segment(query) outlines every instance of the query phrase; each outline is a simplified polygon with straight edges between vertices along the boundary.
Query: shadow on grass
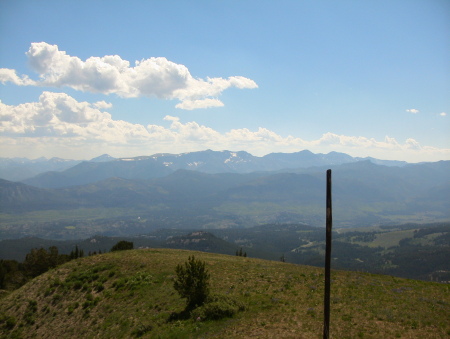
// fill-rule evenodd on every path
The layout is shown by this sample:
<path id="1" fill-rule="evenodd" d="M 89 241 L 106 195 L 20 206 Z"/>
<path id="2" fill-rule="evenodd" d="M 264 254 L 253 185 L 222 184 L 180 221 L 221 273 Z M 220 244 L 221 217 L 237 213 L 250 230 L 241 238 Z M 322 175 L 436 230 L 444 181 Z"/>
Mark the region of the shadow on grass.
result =
<path id="1" fill-rule="evenodd" d="M 179 312 L 172 312 L 167 320 L 167 322 L 169 322 L 181 320 L 186 320 L 190 318 L 191 316 L 191 312 L 193 308 L 185 308 L 185 309 Z"/>

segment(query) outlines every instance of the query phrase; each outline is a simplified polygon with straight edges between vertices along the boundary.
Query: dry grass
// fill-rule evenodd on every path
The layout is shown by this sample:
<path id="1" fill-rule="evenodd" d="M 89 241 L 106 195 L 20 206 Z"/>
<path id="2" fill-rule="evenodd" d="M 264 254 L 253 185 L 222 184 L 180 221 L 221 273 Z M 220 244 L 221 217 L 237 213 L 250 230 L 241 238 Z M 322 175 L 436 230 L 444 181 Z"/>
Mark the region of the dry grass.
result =
<path id="1" fill-rule="evenodd" d="M 323 269 L 256 259 L 207 253 L 162 249 L 117 252 L 76 260 L 45 274 L 0 300 L 0 336 L 7 338 L 49 338 L 53 337 L 76 338 L 127 338 L 140 336 L 152 338 L 322 338 Z M 450 334 L 450 299 L 449 286 L 445 285 L 355 272 L 332 271 L 331 337 L 339 338 L 448 338 Z M 185 261 L 192 254 L 205 261 L 210 272 L 213 293 L 228 296 L 246 305 L 246 310 L 237 314 L 233 317 L 217 321 L 198 321 L 193 319 L 168 321 L 170 314 L 183 310 L 185 304 L 172 287 L 176 265 Z"/>

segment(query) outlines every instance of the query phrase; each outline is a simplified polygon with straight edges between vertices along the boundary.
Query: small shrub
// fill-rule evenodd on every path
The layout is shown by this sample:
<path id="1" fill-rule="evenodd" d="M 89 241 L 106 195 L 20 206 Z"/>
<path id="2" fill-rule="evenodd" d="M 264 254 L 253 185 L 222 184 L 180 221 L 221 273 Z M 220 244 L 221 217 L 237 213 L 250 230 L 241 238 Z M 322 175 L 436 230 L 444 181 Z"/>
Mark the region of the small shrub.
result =
<path id="1" fill-rule="evenodd" d="M 51 286 L 52 287 L 58 287 L 62 285 L 63 284 L 59 278 L 55 278 L 52 283 Z"/>
<path id="2" fill-rule="evenodd" d="M 62 295 L 58 294 L 55 294 L 52 299 L 52 304 L 54 305 L 58 303 L 62 298 Z"/>
<path id="3" fill-rule="evenodd" d="M 77 280 L 75 281 L 74 281 L 72 286 L 74 290 L 76 290 L 81 289 L 83 285 L 82 281 L 78 280 Z"/>
<path id="4" fill-rule="evenodd" d="M 32 326 L 35 322 L 34 316 L 38 309 L 37 304 L 38 303 L 34 300 L 30 300 L 29 299 L 27 308 L 23 316 L 24 321 L 28 324 Z"/>
<path id="5" fill-rule="evenodd" d="M 8 317 L 5 323 L 5 325 L 4 325 L 6 329 L 11 329 L 15 327 L 17 321 L 16 320 L 14 317 Z"/>
<path id="6" fill-rule="evenodd" d="M 139 324 L 137 328 L 132 331 L 132 335 L 136 336 L 137 337 L 141 337 L 152 330 L 153 328 L 153 326 L 151 325 L 147 325 Z"/>
<path id="7" fill-rule="evenodd" d="M 96 297 L 95 299 L 91 293 L 87 293 L 89 294 L 86 294 L 86 300 L 87 301 L 83 302 L 82 307 L 85 311 L 85 312 L 89 312 L 89 310 L 96 306 L 99 302 L 101 300 L 100 297 Z"/>
<path id="8" fill-rule="evenodd" d="M 202 305 L 206 300 L 209 294 L 209 280 L 210 276 L 205 266 L 205 262 L 198 260 L 196 260 L 194 256 L 190 256 L 184 265 L 179 264 L 176 268 L 176 277 L 174 283 L 174 287 L 181 297 L 187 299 L 187 309 L 192 309 Z"/>
<path id="9" fill-rule="evenodd" d="M 29 300 L 28 309 L 32 311 L 33 313 L 37 311 L 37 301 L 33 300 Z"/>
<path id="10" fill-rule="evenodd" d="M 9 330 L 13 329 L 16 325 L 17 322 L 15 317 L 11 316 L 8 316 L 4 314 L 0 315 L 0 324 L 4 329 Z"/>
<path id="11" fill-rule="evenodd" d="M 128 278 L 120 278 L 114 282 L 112 286 L 117 290 L 119 290 L 125 287 L 128 281 Z"/>
<path id="12" fill-rule="evenodd" d="M 191 317 L 195 319 L 202 320 L 218 320 L 223 318 L 230 317 L 234 316 L 237 312 L 245 310 L 245 306 L 241 303 L 235 300 L 230 297 L 226 296 L 215 295 L 215 296 L 209 298 L 202 306 L 197 308 L 191 312 Z"/>
<path id="13" fill-rule="evenodd" d="M 69 314 L 67 315 L 71 315 L 74 311 L 76 309 L 79 307 L 79 303 L 77 302 L 74 303 L 70 305 L 69 305 L 67 313 Z"/>
<path id="14" fill-rule="evenodd" d="M 94 289 L 98 292 L 102 292 L 100 291 L 104 290 L 104 286 L 101 282 L 97 282 L 94 286 Z"/>
<path id="15" fill-rule="evenodd" d="M 55 288 L 51 287 L 53 288 L 47 288 L 44 293 L 45 298 L 46 297 L 54 293 L 55 292 Z"/>
<path id="16" fill-rule="evenodd" d="M 130 277 L 124 277 L 119 279 L 115 281 L 112 285 L 116 290 L 126 289 L 131 291 L 143 285 L 152 283 L 153 282 L 153 278 L 150 274 L 143 272 L 138 272 L 138 273 Z"/>

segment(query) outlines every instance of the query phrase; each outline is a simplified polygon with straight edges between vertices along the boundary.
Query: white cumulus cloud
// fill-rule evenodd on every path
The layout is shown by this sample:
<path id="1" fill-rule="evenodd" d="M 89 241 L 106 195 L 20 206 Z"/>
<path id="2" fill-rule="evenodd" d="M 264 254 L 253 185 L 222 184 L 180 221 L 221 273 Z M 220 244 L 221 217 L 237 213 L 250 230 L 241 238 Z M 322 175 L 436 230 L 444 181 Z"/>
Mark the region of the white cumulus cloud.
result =
<path id="1" fill-rule="evenodd" d="M 186 110 L 191 110 L 201 108 L 217 107 L 221 107 L 224 106 L 223 102 L 217 99 L 212 99 L 209 98 L 205 99 L 191 100 L 187 99 L 176 105 L 175 107 L 178 108 Z"/>
<path id="2" fill-rule="evenodd" d="M 108 103 L 104 101 L 99 101 L 93 104 L 96 108 L 101 109 L 107 109 L 112 107 L 112 104 L 110 103 Z"/>
<path id="3" fill-rule="evenodd" d="M 418 109 L 408 109 L 405 111 L 411 113 L 416 114 L 420 112 Z"/>
<path id="4" fill-rule="evenodd" d="M 2 83 L 11 82 L 17 85 L 29 85 L 55 87 L 68 87 L 78 90 L 106 94 L 115 94 L 121 97 L 128 98 L 145 96 L 163 99 L 175 99 L 182 101 L 175 107 L 190 110 L 198 108 L 217 107 L 223 106 L 222 102 L 216 98 L 227 88 L 250 89 L 259 87 L 253 80 L 240 76 L 234 76 L 227 78 L 213 78 L 201 79 L 193 77 L 186 66 L 172 62 L 163 57 L 153 57 L 135 62 L 133 66 L 126 60 L 117 55 L 109 55 L 101 57 L 91 57 L 83 61 L 79 57 L 69 55 L 64 51 L 60 51 L 57 45 L 53 45 L 43 42 L 33 43 L 26 54 L 30 66 L 39 76 L 39 80 L 33 81 L 26 75 L 19 76 L 14 69 L 0 69 L 0 79 Z"/>
<path id="5" fill-rule="evenodd" d="M 402 142 L 388 136 L 381 140 L 360 136 L 351 136 L 332 133 L 326 133 L 313 140 L 305 140 L 297 136 L 283 136 L 265 127 L 260 127 L 255 130 L 244 128 L 220 132 L 212 128 L 193 121 L 184 122 L 178 117 L 167 115 L 160 124 L 150 124 L 146 126 L 115 119 L 105 110 L 111 107 L 109 103 L 102 101 L 93 103 L 81 102 L 64 93 L 42 92 L 38 101 L 20 104 L 15 106 L 0 102 L 0 156 L 25 156 L 33 158 L 39 156 L 87 159 L 107 152 L 114 156 L 138 156 L 164 152 L 177 153 L 209 149 L 220 150 L 245 150 L 255 155 L 263 155 L 273 152 L 294 152 L 305 149 L 318 153 L 326 153 L 332 151 L 344 152 L 354 156 L 370 156 L 382 159 L 389 159 L 413 161 L 425 161 L 450 160 L 450 150 L 422 145 L 412 137 Z"/>
<path id="6" fill-rule="evenodd" d="M 31 80 L 28 76 L 24 75 L 21 78 L 17 75 L 15 70 L 11 69 L 0 68 L 0 81 L 4 84 L 8 82 L 11 82 L 16 85 L 22 86 L 31 85 L 35 85 L 36 83 L 35 81 Z"/>
<path id="7" fill-rule="evenodd" d="M 440 116 L 444 116 L 443 117 L 447 115 L 447 113 L 443 112 L 442 113 L 441 111 Z"/>
<path id="8" fill-rule="evenodd" d="M 99 110 L 98 106 L 107 107 L 108 103 L 100 102 L 93 104 L 86 102 L 79 102 L 70 96 L 64 93 L 42 92 L 38 102 L 26 103 L 15 106 L 0 103 L 0 132 L 4 135 L 18 137 L 28 137 L 43 138 L 48 137 L 69 138 L 80 138 L 86 140 L 106 140 L 120 143 L 148 137 L 148 131 L 141 125 L 113 119 L 109 113 Z"/>

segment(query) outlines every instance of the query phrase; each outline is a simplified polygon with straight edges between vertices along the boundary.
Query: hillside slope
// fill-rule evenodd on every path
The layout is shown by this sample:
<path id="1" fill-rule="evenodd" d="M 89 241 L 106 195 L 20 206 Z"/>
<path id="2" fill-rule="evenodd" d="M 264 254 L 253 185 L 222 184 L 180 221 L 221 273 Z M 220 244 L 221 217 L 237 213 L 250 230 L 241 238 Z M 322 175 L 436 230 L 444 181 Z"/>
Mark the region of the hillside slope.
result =
<path id="1" fill-rule="evenodd" d="M 146 249 L 111 253 L 75 260 L 38 277 L 18 290 L 0 299 L 0 337 L 5 338 L 57 337 L 72 338 L 88 337 L 105 338 L 130 338 L 135 337 L 156 338 L 246 338 L 250 337 L 269 338 L 321 338 L 322 326 L 323 269 L 256 259 L 190 251 L 159 249 Z M 335 338 L 396 338 L 447 338 L 450 333 L 450 298 L 448 285 L 351 272 L 332 271 L 331 335 Z M 203 321 L 199 319 L 174 319 L 173 314 L 180 314 L 185 304 L 172 287 L 176 265 L 185 262 L 191 254 L 206 262 L 206 267 L 210 271 L 212 292 L 232 299 L 245 305 L 245 310 L 237 313 L 234 317 L 213 321 Z"/>

